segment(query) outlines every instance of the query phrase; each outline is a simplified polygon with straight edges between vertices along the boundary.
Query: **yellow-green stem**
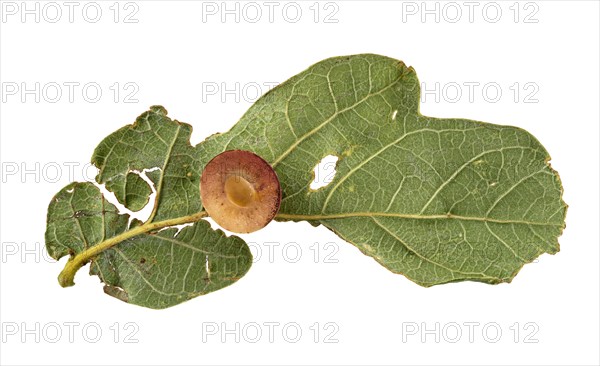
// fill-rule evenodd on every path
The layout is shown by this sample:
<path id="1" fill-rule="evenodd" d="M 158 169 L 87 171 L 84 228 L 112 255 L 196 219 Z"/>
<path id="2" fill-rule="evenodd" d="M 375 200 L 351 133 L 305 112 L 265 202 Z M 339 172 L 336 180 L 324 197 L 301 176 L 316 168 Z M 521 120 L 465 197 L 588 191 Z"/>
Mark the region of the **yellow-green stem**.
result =
<path id="1" fill-rule="evenodd" d="M 204 210 L 195 214 L 167 220 L 143 224 L 97 244 L 70 258 L 58 278 L 59 283 L 63 287 L 73 286 L 75 273 L 84 265 L 93 258 L 102 252 L 116 245 L 125 240 L 144 233 L 172 226 L 195 222 L 208 215 Z"/>

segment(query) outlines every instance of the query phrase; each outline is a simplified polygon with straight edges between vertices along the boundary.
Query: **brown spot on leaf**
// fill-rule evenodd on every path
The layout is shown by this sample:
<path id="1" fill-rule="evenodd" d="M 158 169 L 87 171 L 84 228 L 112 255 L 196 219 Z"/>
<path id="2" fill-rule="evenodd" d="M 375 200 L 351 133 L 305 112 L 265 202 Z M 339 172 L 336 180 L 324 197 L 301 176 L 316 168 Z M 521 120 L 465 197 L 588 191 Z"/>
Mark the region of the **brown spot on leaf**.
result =
<path id="1" fill-rule="evenodd" d="M 125 302 L 129 302 L 128 293 L 120 287 L 108 285 L 105 285 L 103 289 L 106 294 Z"/>

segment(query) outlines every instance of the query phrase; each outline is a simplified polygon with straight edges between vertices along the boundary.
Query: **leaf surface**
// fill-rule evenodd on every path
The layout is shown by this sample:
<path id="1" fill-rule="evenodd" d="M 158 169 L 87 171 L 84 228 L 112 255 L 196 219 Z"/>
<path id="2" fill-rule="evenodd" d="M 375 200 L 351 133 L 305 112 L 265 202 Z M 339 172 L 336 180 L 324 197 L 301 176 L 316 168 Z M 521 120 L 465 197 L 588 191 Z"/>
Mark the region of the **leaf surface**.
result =
<path id="1" fill-rule="evenodd" d="M 134 121 L 103 139 L 95 150 L 91 161 L 100 169 L 95 181 L 105 186 L 127 208 L 135 212 L 152 203 L 152 211 L 147 221 L 131 220 L 110 203 L 93 183 L 73 183 L 59 192 L 49 204 L 46 246 L 53 259 L 71 256 L 58 280 L 64 286 L 72 285 L 75 271 L 91 260 L 90 273 L 100 277 L 108 294 L 125 301 L 152 308 L 164 308 L 229 285 L 245 275 L 253 258 L 243 239 L 212 230 L 204 218 L 199 189 L 201 170 L 213 157 L 226 150 L 239 149 L 252 151 L 272 164 L 282 185 L 282 204 L 277 221 L 307 221 L 314 225 L 324 225 L 390 270 L 424 286 L 468 280 L 490 283 L 510 282 L 524 264 L 544 253 L 554 254 L 559 250 L 558 239 L 565 226 L 566 207 L 558 174 L 549 166 L 550 155 L 530 133 L 518 128 L 462 119 L 443 119 L 424 116 L 419 113 L 420 87 L 415 71 L 398 60 L 376 55 L 356 55 L 327 59 L 298 74 L 260 98 L 230 131 L 212 136 L 196 146 L 190 146 L 191 126 L 168 118 L 165 108 L 154 106 Z M 310 188 L 316 165 L 327 155 L 338 156 L 336 173 L 330 184 L 315 190 Z"/>
<path id="2" fill-rule="evenodd" d="M 66 255 L 72 256 L 58 279 L 63 286 L 72 285 L 74 273 L 86 262 L 76 262 L 84 257 L 91 261 L 90 274 L 97 275 L 105 284 L 104 290 L 108 294 L 127 302 L 151 308 L 164 308 L 225 287 L 241 278 L 251 266 L 252 256 L 248 247 L 242 239 L 234 236 L 227 237 L 221 230 L 214 231 L 206 221 L 200 219 L 203 215 L 199 192 L 199 162 L 196 149 L 189 144 L 191 126 L 169 119 L 164 108 L 156 106 L 139 117 L 134 124 L 126 126 L 105 138 L 95 150 L 92 161 L 99 169 L 96 180 L 115 194 L 117 200 L 133 211 L 142 209 L 148 202 L 154 186 L 156 193 L 150 218 L 144 223 L 134 220 L 129 223 L 129 215 L 119 213 L 117 207 L 105 199 L 98 187 L 91 183 L 72 183 L 59 192 L 50 203 L 47 220 L 46 247 L 51 256 L 57 260 Z M 176 225 L 192 223 L 179 231 Z M 141 176 L 145 173 L 150 184 Z"/>
<path id="3" fill-rule="evenodd" d="M 550 156 L 544 148 L 531 134 L 517 127 L 503 126 L 462 119 L 437 119 L 419 114 L 420 87 L 415 71 L 399 61 L 378 55 L 356 55 L 325 60 L 297 75 L 259 99 L 229 132 L 212 137 L 204 143 L 208 150 L 247 149 L 261 155 L 274 166 L 282 184 L 283 200 L 278 220 L 307 220 L 327 227 L 393 272 L 401 273 L 419 284 L 426 286 L 455 281 L 468 280 L 495 283 L 510 281 L 524 264 L 544 253 L 556 253 L 559 249 L 557 238 L 563 231 L 566 209 L 558 176 L 548 163 Z M 315 166 L 327 155 L 339 156 L 335 177 L 329 185 L 317 190 L 310 189 Z"/>

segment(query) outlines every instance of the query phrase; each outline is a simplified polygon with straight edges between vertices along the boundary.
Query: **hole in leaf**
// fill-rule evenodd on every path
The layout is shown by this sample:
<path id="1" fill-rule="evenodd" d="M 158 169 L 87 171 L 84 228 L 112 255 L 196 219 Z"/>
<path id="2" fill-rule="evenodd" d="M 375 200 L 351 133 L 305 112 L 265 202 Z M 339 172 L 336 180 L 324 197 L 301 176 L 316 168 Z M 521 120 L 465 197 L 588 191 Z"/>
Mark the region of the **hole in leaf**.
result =
<path id="1" fill-rule="evenodd" d="M 146 182 L 150 188 L 152 192 L 149 197 L 148 202 L 140 211 L 136 212 L 134 217 L 140 219 L 145 222 L 149 217 L 154 207 L 154 203 L 156 199 L 156 188 L 154 184 L 147 174 L 153 172 L 162 170 L 158 167 L 154 167 L 149 169 L 143 169 L 142 171 L 134 170 L 129 171 L 136 174 Z"/>
<path id="2" fill-rule="evenodd" d="M 207 278 L 210 282 L 211 271 L 210 270 L 209 257 L 210 256 L 206 255 L 205 260 L 205 268 L 207 276 Z"/>
<path id="3" fill-rule="evenodd" d="M 104 196 L 111 204 L 115 205 L 121 214 L 128 214 L 130 217 L 128 227 L 135 219 L 145 222 L 149 217 L 152 211 L 156 197 L 156 190 L 154 184 L 147 175 L 147 174 L 161 169 L 157 167 L 154 167 L 149 169 L 144 169 L 141 171 L 131 169 L 128 173 L 132 173 L 137 175 L 148 184 L 152 191 L 149 197 L 148 203 L 140 210 L 136 212 L 130 210 L 118 201 L 113 192 L 109 191 L 106 188 L 104 184 L 99 184 L 95 181 L 91 182 L 98 187 Z"/>
<path id="4" fill-rule="evenodd" d="M 310 187 L 311 190 L 317 190 L 321 188 L 325 187 L 330 184 L 333 180 L 335 176 L 336 172 L 336 166 L 339 159 L 337 156 L 332 155 L 328 155 L 323 158 L 314 168 L 314 180 L 311 182 Z"/>
<path id="5" fill-rule="evenodd" d="M 162 229 L 157 232 L 161 232 L 163 230 L 167 230 L 175 228 L 177 230 L 174 235 L 177 236 L 185 227 L 194 225 L 193 221 L 192 223 L 189 223 L 177 225 L 173 225 Z"/>

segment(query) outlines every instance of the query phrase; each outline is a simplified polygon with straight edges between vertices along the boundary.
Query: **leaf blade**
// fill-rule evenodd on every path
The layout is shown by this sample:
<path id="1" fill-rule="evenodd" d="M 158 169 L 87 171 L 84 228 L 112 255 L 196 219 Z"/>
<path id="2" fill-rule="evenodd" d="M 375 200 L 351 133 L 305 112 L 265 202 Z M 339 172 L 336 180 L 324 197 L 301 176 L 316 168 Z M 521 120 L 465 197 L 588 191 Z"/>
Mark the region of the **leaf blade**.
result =
<path id="1" fill-rule="evenodd" d="M 143 234 L 127 240 L 101 254 L 90 269 L 90 273 L 97 275 L 105 282 L 109 292 L 115 292 L 118 298 L 127 302 L 155 309 L 161 309 L 173 306 L 189 299 L 227 287 L 245 275 L 251 266 L 252 256 L 248 247 L 242 239 L 234 236 L 228 237 L 220 230 L 214 232 L 206 221 L 200 220 L 190 226 L 186 226 L 179 231 L 175 228 L 162 230 L 155 234 Z M 106 270 L 114 267 L 114 274 Z"/>
<path id="2" fill-rule="evenodd" d="M 462 119 L 445 119 L 426 117 L 419 113 L 420 84 L 413 69 L 396 60 L 376 55 L 355 55 L 324 60 L 279 86 L 257 101 L 235 126 L 227 133 L 210 138 L 205 144 L 215 149 L 248 149 L 266 157 L 275 167 L 282 185 L 283 197 L 279 220 L 306 220 L 324 225 L 394 272 L 405 274 L 410 279 L 425 286 L 461 280 L 483 280 L 490 283 L 509 282 L 521 267 L 543 253 L 556 253 L 566 211 L 559 178 L 550 166 L 548 153 L 534 137 L 522 129 Z M 313 168 L 327 155 L 338 156 L 336 174 L 331 184 L 317 190 L 310 190 Z M 266 131 L 281 131 L 290 130 L 293 137 L 274 138 Z M 264 144 L 253 144 L 252 136 L 263 136 Z M 403 238 L 406 233 L 421 232 L 420 237 Z M 446 238 L 438 239 L 439 231 L 452 233 Z"/>

